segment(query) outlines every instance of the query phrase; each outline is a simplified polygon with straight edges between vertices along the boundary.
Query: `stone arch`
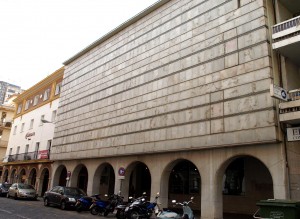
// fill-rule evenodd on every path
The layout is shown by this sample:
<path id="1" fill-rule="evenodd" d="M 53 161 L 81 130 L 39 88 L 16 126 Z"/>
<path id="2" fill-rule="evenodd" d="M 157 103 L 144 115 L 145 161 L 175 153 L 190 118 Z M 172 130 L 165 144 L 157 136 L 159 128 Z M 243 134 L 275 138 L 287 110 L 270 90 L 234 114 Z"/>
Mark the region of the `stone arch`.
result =
<path id="1" fill-rule="evenodd" d="M 34 188 L 36 184 L 37 172 L 36 168 L 32 168 L 29 172 L 28 180 L 28 184 L 32 185 Z"/>
<path id="2" fill-rule="evenodd" d="M 2 182 L 4 183 L 9 181 L 9 177 L 7 176 L 9 176 L 9 172 L 8 169 L 5 169 L 4 174 L 3 172 Z"/>
<path id="3" fill-rule="evenodd" d="M 265 163 L 260 158 L 244 154 L 239 154 L 229 158 L 222 163 L 216 173 L 218 199 L 222 200 L 221 206 L 223 210 L 223 217 L 229 217 L 233 214 L 244 215 L 251 215 L 257 209 L 256 202 L 262 199 L 274 198 L 273 179 L 271 172 Z M 240 203 L 237 207 L 236 203 Z"/>
<path id="4" fill-rule="evenodd" d="M 17 173 L 16 175 L 17 171 L 14 167 L 14 169 L 12 169 L 10 176 L 9 184 L 10 182 L 12 184 L 17 182 Z"/>
<path id="5" fill-rule="evenodd" d="M 144 191 L 149 198 L 151 194 L 151 175 L 150 171 L 148 167 L 144 162 L 138 161 L 134 161 L 127 166 L 125 173 L 125 178 L 123 182 L 122 189 L 122 194 L 126 195 L 125 196 L 125 197 L 130 196 L 138 197 L 142 195 Z M 143 179 L 143 183 L 139 183 L 140 180 Z M 136 173 L 141 173 L 139 174 Z"/>
<path id="6" fill-rule="evenodd" d="M 110 163 L 105 162 L 98 166 L 98 167 L 95 172 L 93 179 L 93 183 L 92 192 L 94 194 L 110 194 L 108 195 L 114 194 L 115 180 L 115 171 L 113 167 Z"/>
<path id="7" fill-rule="evenodd" d="M 201 204 L 201 176 L 198 168 L 195 163 L 187 159 L 179 158 L 174 160 L 167 164 L 162 173 L 161 182 L 160 194 L 160 198 L 162 202 L 165 207 L 172 206 L 171 199 L 176 199 L 179 201 L 185 201 L 190 200 L 191 196 L 195 197 L 194 202 L 196 207 L 197 205 L 197 210 L 200 210 Z M 179 177 L 178 181 L 180 184 L 180 181 L 184 183 L 184 185 L 179 185 L 181 186 L 180 191 L 175 191 L 174 182 L 171 181 L 177 176 Z"/>
<path id="8" fill-rule="evenodd" d="M 46 166 L 41 172 L 39 179 L 38 194 L 41 196 L 43 196 L 45 192 L 49 189 L 50 176 L 50 172 L 48 168 Z"/>
<path id="9" fill-rule="evenodd" d="M 24 168 L 23 168 L 19 171 L 18 178 L 18 182 L 21 183 L 26 183 L 27 181 L 26 169 Z"/>
<path id="10" fill-rule="evenodd" d="M 62 165 L 58 166 L 56 170 L 54 172 L 53 180 L 52 185 L 54 186 L 58 186 L 58 185 L 62 186 L 66 186 L 67 170 L 66 166 L 65 165 Z"/>
<path id="11" fill-rule="evenodd" d="M 83 164 L 78 164 L 73 171 L 72 175 L 71 176 L 71 180 L 70 182 L 72 187 L 77 187 L 81 189 L 86 192 L 87 191 L 88 181 L 88 172 L 87 167 Z"/>

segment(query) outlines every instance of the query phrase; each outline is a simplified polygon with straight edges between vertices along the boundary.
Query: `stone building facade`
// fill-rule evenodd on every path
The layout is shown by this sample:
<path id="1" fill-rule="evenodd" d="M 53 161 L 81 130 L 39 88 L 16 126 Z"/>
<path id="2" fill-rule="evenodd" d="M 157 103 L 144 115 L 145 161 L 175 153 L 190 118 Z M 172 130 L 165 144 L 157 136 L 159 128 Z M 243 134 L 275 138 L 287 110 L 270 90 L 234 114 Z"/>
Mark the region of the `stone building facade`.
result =
<path id="1" fill-rule="evenodd" d="M 278 68 L 280 60 L 272 48 L 271 29 L 275 23 L 276 11 L 272 1 L 259 0 L 163 0 L 158 2 L 101 38 L 65 62 L 65 70 L 58 117 L 51 156 L 53 160 L 52 185 L 65 184 L 82 188 L 90 194 L 121 191 L 125 198 L 147 191 L 151 199 L 159 192 L 161 205 L 168 206 L 172 199 L 183 200 L 195 195 L 195 204 L 193 208 L 205 219 L 225 218 L 227 213 L 252 214 L 256 211 L 256 202 L 261 199 L 274 198 L 286 199 L 291 196 L 287 149 L 278 118 L 278 101 L 270 96 L 270 85 L 279 83 L 281 79 Z M 294 169 L 295 177 L 299 176 L 299 169 Z"/>

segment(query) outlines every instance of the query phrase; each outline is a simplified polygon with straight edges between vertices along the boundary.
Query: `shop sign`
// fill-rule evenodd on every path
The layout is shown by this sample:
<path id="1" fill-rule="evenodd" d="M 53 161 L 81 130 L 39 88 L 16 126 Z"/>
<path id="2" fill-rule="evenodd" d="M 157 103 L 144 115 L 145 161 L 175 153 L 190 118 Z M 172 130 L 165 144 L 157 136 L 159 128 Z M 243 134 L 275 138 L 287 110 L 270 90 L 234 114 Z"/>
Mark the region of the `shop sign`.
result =
<path id="1" fill-rule="evenodd" d="M 30 137 L 35 136 L 35 132 L 29 132 L 25 135 L 25 139 L 30 138 Z M 29 139 L 29 140 L 30 140 L 31 139 Z"/>
<path id="2" fill-rule="evenodd" d="M 272 97 L 282 100 L 287 101 L 288 99 L 288 94 L 286 90 L 276 85 L 272 84 L 270 86 L 270 91 L 271 97 Z"/>
<path id="3" fill-rule="evenodd" d="M 291 128 L 287 128 L 287 137 L 288 141 L 300 141 L 300 127 L 295 127 Z"/>
<path id="4" fill-rule="evenodd" d="M 40 150 L 38 153 L 38 159 L 48 159 L 48 150 Z"/>

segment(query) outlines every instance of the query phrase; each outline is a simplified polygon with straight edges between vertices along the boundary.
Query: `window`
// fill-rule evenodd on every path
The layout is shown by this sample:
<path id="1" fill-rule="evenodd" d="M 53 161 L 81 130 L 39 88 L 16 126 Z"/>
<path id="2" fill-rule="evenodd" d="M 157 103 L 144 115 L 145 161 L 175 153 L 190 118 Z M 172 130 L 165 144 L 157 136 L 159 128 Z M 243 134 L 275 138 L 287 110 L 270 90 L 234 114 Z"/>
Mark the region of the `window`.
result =
<path id="1" fill-rule="evenodd" d="M 18 146 L 17 149 L 16 156 L 16 160 L 18 160 L 20 150 L 20 146 Z"/>
<path id="2" fill-rule="evenodd" d="M 34 159 L 37 159 L 38 157 L 39 145 L 41 144 L 38 142 L 36 142 L 35 150 L 34 155 Z"/>
<path id="3" fill-rule="evenodd" d="M 29 149 L 29 144 L 27 144 L 25 148 L 25 154 L 27 154 Z"/>
<path id="4" fill-rule="evenodd" d="M 51 122 L 55 122 L 56 116 L 57 111 L 55 109 L 52 113 Z"/>
<path id="5" fill-rule="evenodd" d="M 50 150 L 52 144 L 52 140 L 48 140 L 47 143 L 47 150 Z"/>
<path id="6" fill-rule="evenodd" d="M 22 105 L 23 104 L 20 104 L 18 105 L 17 114 L 21 113 Z"/>
<path id="7" fill-rule="evenodd" d="M 61 87 L 62 83 L 60 82 L 56 84 L 55 93 L 55 95 L 58 95 L 61 91 Z"/>
<path id="8" fill-rule="evenodd" d="M 45 115 L 41 115 L 40 124 L 40 126 L 43 126 L 43 120 L 45 120 Z"/>
<path id="9" fill-rule="evenodd" d="M 14 129 L 13 134 L 15 135 L 17 131 L 17 126 L 14 126 Z"/>
<path id="10" fill-rule="evenodd" d="M 25 123 L 22 123 L 20 132 L 22 133 L 24 131 Z"/>
<path id="11" fill-rule="evenodd" d="M 49 88 L 45 90 L 44 95 L 43 101 L 48 100 L 50 95 L 50 88 Z"/>
<path id="12" fill-rule="evenodd" d="M 34 98 L 33 106 L 37 105 L 39 99 L 39 95 L 36 95 Z"/>
<path id="13" fill-rule="evenodd" d="M 30 100 L 27 100 L 25 104 L 25 110 L 27 110 L 29 108 Z"/>
<path id="14" fill-rule="evenodd" d="M 34 124 L 34 119 L 31 119 L 30 126 L 30 128 L 28 129 L 32 129 Z"/>

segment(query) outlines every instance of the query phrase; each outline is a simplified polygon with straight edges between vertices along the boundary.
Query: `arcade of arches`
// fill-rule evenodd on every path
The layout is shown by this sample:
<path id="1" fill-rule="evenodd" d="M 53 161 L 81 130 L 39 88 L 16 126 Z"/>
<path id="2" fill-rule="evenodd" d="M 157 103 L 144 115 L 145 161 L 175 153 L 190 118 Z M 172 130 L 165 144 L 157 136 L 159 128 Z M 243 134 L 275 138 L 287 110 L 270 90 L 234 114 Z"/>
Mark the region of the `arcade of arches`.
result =
<path id="1" fill-rule="evenodd" d="M 247 145 L 242 148 L 237 147 L 230 150 L 218 149 L 210 150 L 144 155 L 123 157 L 90 159 L 82 160 L 58 161 L 54 162 L 53 166 L 52 185 L 63 185 L 76 186 L 86 191 L 89 195 L 94 194 L 109 194 L 116 193 L 120 191 L 126 200 L 129 196 L 139 197 L 145 191 L 150 200 L 153 200 L 158 191 L 160 194 L 159 201 L 163 207 L 171 207 L 171 200 L 175 199 L 179 201 L 189 200 L 192 195 L 194 199 L 193 209 L 204 218 L 226 218 L 225 214 L 235 213 L 249 215 L 253 214 L 257 210 L 256 202 L 262 199 L 277 198 L 287 198 L 285 175 L 285 167 L 280 155 L 280 150 L 274 152 L 274 148 L 267 145 L 256 148 L 251 146 L 246 151 Z M 278 153 L 277 160 L 268 156 L 269 153 Z M 67 172 L 70 172 L 70 177 L 67 177 Z M 119 172 L 124 168 L 126 172 Z M 240 203 L 237 207 L 236 203 Z"/>
<path id="2" fill-rule="evenodd" d="M 44 192 L 48 190 L 50 184 L 51 178 L 50 180 L 51 172 L 51 163 L 31 163 L 33 164 L 14 165 L 10 165 L 4 166 L 2 175 L 1 182 L 16 183 L 24 183 L 32 185 L 37 191 L 39 196 L 43 196 Z"/>

